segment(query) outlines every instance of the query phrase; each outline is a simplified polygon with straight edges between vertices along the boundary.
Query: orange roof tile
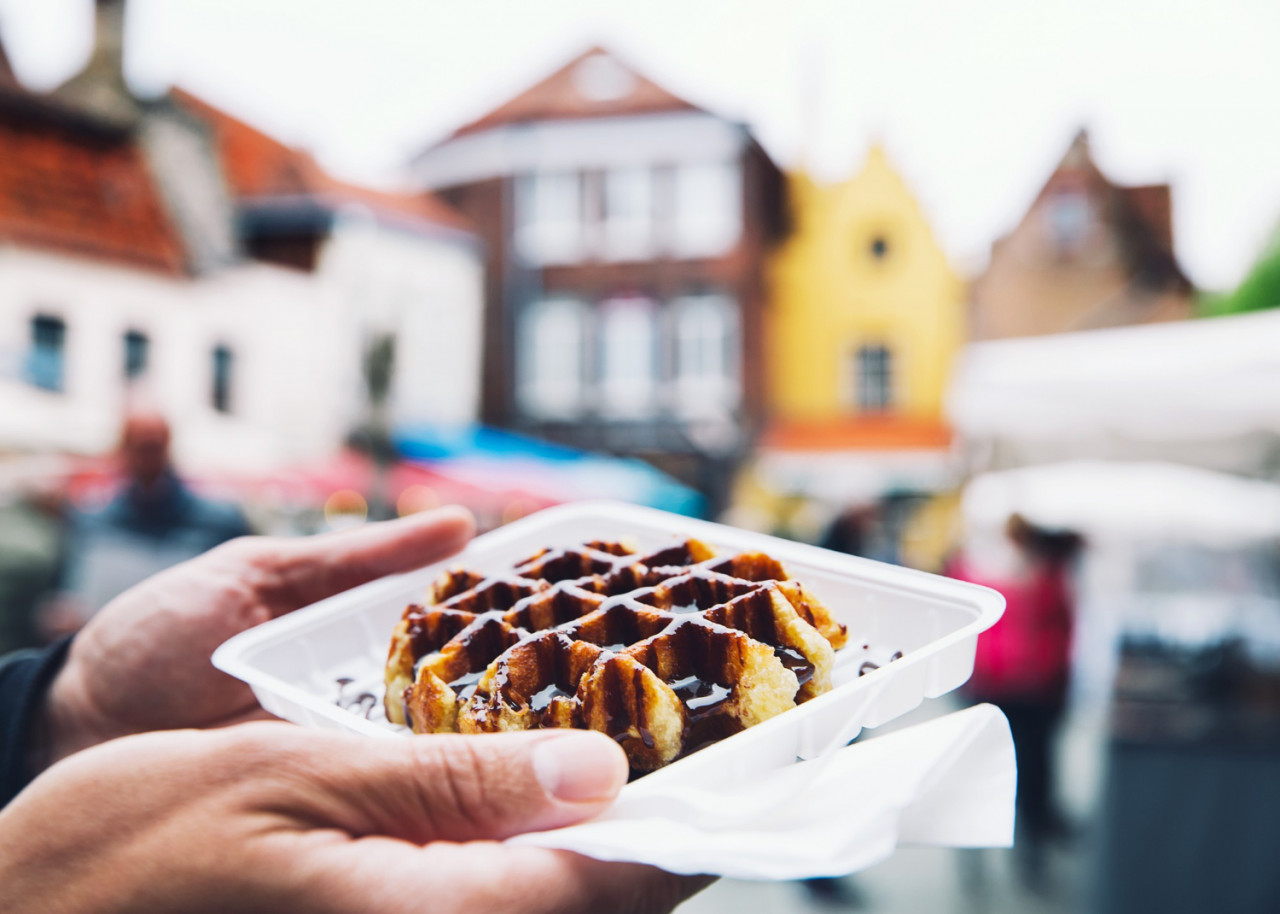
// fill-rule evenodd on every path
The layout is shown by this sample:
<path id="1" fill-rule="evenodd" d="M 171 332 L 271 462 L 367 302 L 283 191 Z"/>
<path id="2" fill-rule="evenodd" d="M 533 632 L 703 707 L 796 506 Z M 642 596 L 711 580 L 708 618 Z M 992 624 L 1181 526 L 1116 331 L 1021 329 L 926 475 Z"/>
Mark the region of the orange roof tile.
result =
<path id="1" fill-rule="evenodd" d="M 759 442 L 761 448 L 789 451 L 894 450 L 946 449 L 951 445 L 952 430 L 940 421 L 888 415 L 884 416 L 862 416 L 826 422 L 775 422 L 767 426 Z"/>
<path id="2" fill-rule="evenodd" d="M 237 197 L 304 194 L 313 192 L 320 175 L 320 168 L 308 154 L 290 147 L 184 90 L 175 87 L 171 94 L 177 103 L 207 123 L 214 133 L 218 143 L 226 176 L 232 191 Z"/>
<path id="3" fill-rule="evenodd" d="M 226 175 L 234 195 L 240 198 L 306 196 L 325 198 L 335 203 L 361 203 L 378 209 L 464 231 L 472 231 L 470 221 L 432 195 L 424 193 L 409 194 L 378 190 L 338 180 L 327 174 L 310 154 L 287 145 L 184 90 L 175 87 L 173 94 L 175 101 L 209 124 L 216 136 Z"/>
<path id="4" fill-rule="evenodd" d="M 542 80 L 481 117 L 457 129 L 451 136 L 457 137 L 508 124 L 555 119 L 571 119 L 678 111 L 695 111 L 701 109 L 663 88 L 620 61 L 605 49 L 597 46 L 588 49 Z M 579 69 L 582 62 L 598 54 L 629 75 L 629 84 L 619 93 L 606 92 L 595 97 L 585 91 Z"/>
<path id="5" fill-rule="evenodd" d="M 56 102 L 18 89 L 3 89 L 0 98 L 0 240 L 121 261 L 167 272 L 181 272 L 184 262 L 181 242 L 167 217 L 143 155 L 128 133 L 108 128 L 91 117 L 73 112 Z"/>

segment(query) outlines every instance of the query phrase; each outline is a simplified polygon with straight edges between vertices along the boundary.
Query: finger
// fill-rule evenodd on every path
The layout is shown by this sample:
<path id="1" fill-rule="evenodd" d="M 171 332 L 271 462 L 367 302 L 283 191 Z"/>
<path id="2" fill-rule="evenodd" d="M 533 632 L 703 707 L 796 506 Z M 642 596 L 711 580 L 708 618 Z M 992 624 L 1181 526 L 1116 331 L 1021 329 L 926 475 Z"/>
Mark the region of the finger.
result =
<path id="1" fill-rule="evenodd" d="M 523 914 L 656 914 L 668 912 L 714 881 L 709 877 L 683 877 L 638 864 L 602 862 L 563 851 L 526 847 L 506 847 L 492 842 L 436 843 L 420 848 L 388 839 L 366 838 L 355 842 L 331 844 L 317 849 L 299 883 L 320 888 L 336 912 L 378 911 L 382 914 L 422 914 L 424 898 L 430 898 L 432 914 L 495 914 L 518 910 Z"/>
<path id="2" fill-rule="evenodd" d="M 576 914 L 605 911 L 615 914 L 666 914 L 714 882 L 715 878 L 704 876 L 679 876 L 651 866 L 631 863 L 605 862 L 563 851 L 552 852 L 561 858 L 556 871 L 536 861 L 525 875 L 525 890 L 521 890 L 519 910 L 528 914 L 560 914 L 567 911 Z M 508 896 L 506 906 L 496 905 L 494 911 L 511 910 L 513 900 Z M 526 891 L 531 903 L 525 905 Z"/>
<path id="3" fill-rule="evenodd" d="M 264 723 L 223 731 L 240 742 L 231 753 L 256 772 L 280 777 L 259 777 L 265 809 L 282 812 L 304 826 L 336 828 L 354 836 L 381 835 L 423 844 L 436 840 L 461 841 L 504 838 L 519 833 L 559 827 L 587 819 L 605 808 L 626 782 L 628 769 L 624 753 L 613 740 L 596 732 L 548 730 L 476 735 L 441 734 L 391 740 L 372 740 Z"/>
<path id="4" fill-rule="evenodd" d="M 283 722 L 281 718 L 260 707 L 250 691 L 249 700 L 252 704 L 244 710 L 235 712 L 223 718 L 204 725 L 202 729 L 216 729 L 234 726 L 245 723 L 256 722 Z"/>
<path id="5" fill-rule="evenodd" d="M 420 568 L 457 552 L 474 535 L 475 523 L 469 511 L 459 506 L 452 506 L 392 521 L 368 524 L 358 529 L 291 540 L 265 540 L 253 545 L 262 551 L 252 560 L 260 575 L 254 590 L 275 616 L 383 576 Z"/>

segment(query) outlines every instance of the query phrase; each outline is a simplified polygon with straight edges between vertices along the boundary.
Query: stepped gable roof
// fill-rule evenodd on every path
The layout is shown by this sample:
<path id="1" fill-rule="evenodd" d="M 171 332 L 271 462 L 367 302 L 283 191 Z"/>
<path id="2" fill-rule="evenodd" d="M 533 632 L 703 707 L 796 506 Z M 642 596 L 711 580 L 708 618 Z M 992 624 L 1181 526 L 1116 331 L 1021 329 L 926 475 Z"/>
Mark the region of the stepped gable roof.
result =
<path id="1" fill-rule="evenodd" d="M 1049 195 L 1071 187 L 1082 188 L 1102 204 L 1138 282 L 1153 287 L 1177 287 L 1188 289 L 1192 286 L 1177 261 L 1173 245 L 1171 189 L 1168 184 L 1125 186 L 1114 183 L 1099 169 L 1091 153 L 1087 131 L 1082 129 L 1077 133 L 1062 160 L 1037 196 L 1033 208 Z"/>
<path id="2" fill-rule="evenodd" d="M 49 97 L 27 92 L 16 84 L 0 87 L 0 225 L 0 241 L 111 260 L 168 273 L 181 273 L 185 267 L 182 243 L 167 216 L 144 157 L 130 131 Z"/>
<path id="3" fill-rule="evenodd" d="M 183 89 L 176 88 L 171 92 L 175 102 L 206 122 L 215 135 L 226 176 L 233 195 L 242 201 L 266 198 L 287 198 L 308 197 L 326 205 L 362 204 L 391 215 L 424 221 L 455 230 L 469 232 L 473 229 L 467 219 L 434 196 L 424 193 L 409 194 L 378 190 L 342 181 L 327 174 L 310 154 L 287 145 Z"/>
<path id="4" fill-rule="evenodd" d="M 601 46 L 594 46 L 580 54 L 542 80 L 481 117 L 457 129 L 450 137 L 459 137 L 506 125 L 556 119 L 573 119 L 679 111 L 701 111 L 699 107 L 665 89 L 627 65 Z"/>

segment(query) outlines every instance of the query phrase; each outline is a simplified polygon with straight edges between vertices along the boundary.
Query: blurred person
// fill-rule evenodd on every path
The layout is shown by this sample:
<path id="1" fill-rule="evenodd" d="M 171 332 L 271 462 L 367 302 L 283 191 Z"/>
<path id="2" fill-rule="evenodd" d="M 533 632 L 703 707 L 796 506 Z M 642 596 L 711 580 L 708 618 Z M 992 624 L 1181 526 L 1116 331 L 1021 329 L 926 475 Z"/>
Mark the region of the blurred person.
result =
<path id="1" fill-rule="evenodd" d="M 991 574 L 960 557 L 951 562 L 946 572 L 952 577 L 991 587 L 1004 595 L 1007 604 L 1003 617 L 978 640 L 973 673 L 964 690 L 974 702 L 995 704 L 1006 714 L 1014 740 L 1018 772 L 1016 804 L 1020 839 L 1017 848 L 1022 875 L 1030 888 L 1045 888 L 1045 852 L 1050 839 L 1066 836 L 1067 826 L 1055 800 L 1056 771 L 1053 743 L 1064 712 L 1069 681 L 1074 609 L 1070 578 L 1072 565 L 1084 543 L 1076 532 L 1043 530 L 1016 513 L 1009 518 L 1004 533 L 1015 554 L 1015 563 L 1007 574 Z"/>
<path id="2" fill-rule="evenodd" d="M 897 551 L 888 532 L 884 512 L 879 504 L 858 504 L 847 507 L 831 522 L 818 544 L 824 548 L 897 565 Z"/>
<path id="3" fill-rule="evenodd" d="M 63 564 L 68 518 L 68 509 L 61 479 L 49 479 L 27 484 L 9 501 L 0 503 L 0 655 L 23 648 L 35 646 L 41 642 L 37 621 L 39 606 L 58 587 Z"/>
<path id="4" fill-rule="evenodd" d="M 444 509 L 300 541 L 245 537 L 155 576 L 112 601 L 79 632 L 53 646 L 0 659 L 0 804 L 0 880 L 7 905 L 16 910 L 383 912 L 459 911 L 667 911 L 706 883 L 634 864 L 603 863 L 566 852 L 498 844 L 506 836 L 581 822 L 604 809 L 626 782 L 627 764 L 621 748 L 602 734 L 572 731 L 373 740 L 265 722 L 248 686 L 211 667 L 212 649 L 239 631 L 372 579 L 422 566 L 456 552 L 471 536 L 475 523 L 463 509 Z"/>
<path id="5" fill-rule="evenodd" d="M 124 485 L 109 503 L 98 510 L 75 514 L 68 549 L 63 591 L 42 610 L 42 627 L 48 641 L 75 630 L 99 607 L 152 574 L 200 554 L 224 542 L 251 532 L 244 515 L 236 505 L 204 498 L 193 492 L 174 470 L 170 454 L 171 427 L 165 417 L 156 411 L 134 410 L 125 417 L 117 456 Z"/>

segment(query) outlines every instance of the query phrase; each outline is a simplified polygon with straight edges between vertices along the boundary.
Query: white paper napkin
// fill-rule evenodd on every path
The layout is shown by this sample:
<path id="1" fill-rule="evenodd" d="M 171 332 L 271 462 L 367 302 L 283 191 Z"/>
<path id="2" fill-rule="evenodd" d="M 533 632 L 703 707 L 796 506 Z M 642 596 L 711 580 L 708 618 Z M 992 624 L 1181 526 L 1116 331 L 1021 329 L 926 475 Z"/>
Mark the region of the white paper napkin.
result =
<path id="1" fill-rule="evenodd" d="M 510 843 L 565 849 L 602 860 L 644 862 L 678 874 L 708 874 L 752 880 L 787 880 L 849 874 L 885 859 L 902 843 L 964 847 L 1008 847 L 1013 841 L 1016 770 L 1012 739 L 1004 715 L 992 705 L 979 705 L 902 730 L 870 739 L 750 779 L 692 791 L 674 784 L 662 792 L 623 797 L 601 816 L 581 825 L 511 838 Z"/>

